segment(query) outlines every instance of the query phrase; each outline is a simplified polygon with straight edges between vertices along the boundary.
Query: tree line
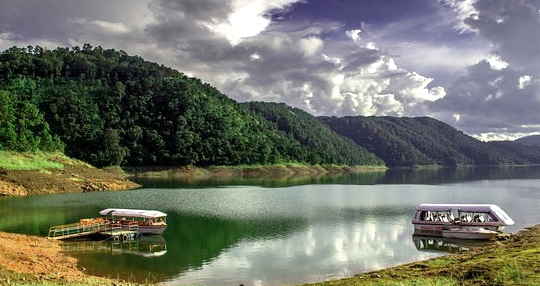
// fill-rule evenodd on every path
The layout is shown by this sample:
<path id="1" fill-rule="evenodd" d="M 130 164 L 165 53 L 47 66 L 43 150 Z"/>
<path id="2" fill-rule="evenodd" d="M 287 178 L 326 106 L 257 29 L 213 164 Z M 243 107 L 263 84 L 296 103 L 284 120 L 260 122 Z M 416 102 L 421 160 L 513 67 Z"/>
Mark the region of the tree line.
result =
<path id="1" fill-rule="evenodd" d="M 115 165 L 195 165 L 200 166 L 219 165 L 299 163 L 318 164 L 376 165 L 384 163 L 374 155 L 364 151 L 353 142 L 349 142 L 348 150 L 333 154 L 279 130 L 274 124 L 261 115 L 229 98 L 210 85 L 164 66 L 149 62 L 121 51 L 96 47 L 87 44 L 82 47 L 64 48 L 49 50 L 38 47 L 13 47 L 0 54 L 0 92 L 2 103 L 0 127 L 3 144 L 0 149 L 13 149 L 19 145 L 19 150 L 51 149 L 64 150 L 67 155 L 84 160 L 98 166 Z M 42 127 L 43 132 L 29 125 L 13 125 L 10 114 L 23 115 L 33 116 Z M 29 140 L 15 134 L 13 130 L 38 136 L 42 145 L 33 143 L 27 148 L 18 143 L 8 143 Z M 34 113 L 27 112 L 30 107 Z"/>
<path id="2" fill-rule="evenodd" d="M 409 118 L 352 116 L 348 117 L 315 117 L 301 110 L 279 103 L 250 102 L 239 103 L 231 99 L 212 86 L 175 70 L 120 51 L 85 44 L 81 47 L 46 49 L 39 47 L 13 47 L 0 53 L 0 150 L 31 151 L 58 151 L 98 166 L 117 165 L 139 166 L 144 165 L 194 165 L 199 166 L 222 165 L 300 163 L 313 164 L 411 166 L 416 165 L 475 165 L 540 164 L 540 152 L 534 146 L 515 142 L 481 142 L 442 122 L 428 117 Z"/>
<path id="3" fill-rule="evenodd" d="M 429 117 L 401 118 L 385 116 L 381 117 L 370 116 L 338 117 L 320 117 L 319 120 L 329 126 L 333 131 L 351 139 L 383 159 L 388 166 L 439 165 L 451 166 L 462 165 L 523 165 L 540 163 L 540 149 L 513 141 L 497 142 L 482 142 L 442 122 Z"/>

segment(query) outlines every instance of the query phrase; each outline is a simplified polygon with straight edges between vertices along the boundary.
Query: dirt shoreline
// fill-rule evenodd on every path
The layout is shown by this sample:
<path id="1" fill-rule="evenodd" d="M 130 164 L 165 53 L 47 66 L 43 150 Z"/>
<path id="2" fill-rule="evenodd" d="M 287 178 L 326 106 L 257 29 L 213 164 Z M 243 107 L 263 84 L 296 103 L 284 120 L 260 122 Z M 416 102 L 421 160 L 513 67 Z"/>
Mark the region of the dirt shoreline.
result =
<path id="1" fill-rule="evenodd" d="M 9 285 L 30 283 L 47 283 L 58 284 L 81 283 L 85 285 L 109 285 L 117 281 L 92 276 L 85 274 L 84 269 L 78 266 L 76 259 L 65 255 L 61 252 L 61 248 L 59 242 L 51 241 L 45 238 L 25 235 L 0 232 L 0 285 Z"/>
<path id="2" fill-rule="evenodd" d="M 73 285 L 131 285 L 123 281 L 97 277 L 86 274 L 83 268 L 79 267 L 76 259 L 61 253 L 60 242 L 51 241 L 43 237 L 30 236 L 19 234 L 0 232 L 0 285 Z M 0 196 L 18 196 L 63 193 L 91 192 L 98 191 L 125 190 L 141 187 L 141 186 L 127 179 L 127 175 L 120 170 L 111 168 L 106 170 L 98 169 L 88 165 L 78 164 L 64 164 L 62 169 L 50 168 L 39 170 L 10 170 L 0 167 Z"/>
<path id="3" fill-rule="evenodd" d="M 63 169 L 58 169 L 52 168 L 39 171 L 33 170 L 11 170 L 0 168 L 0 196 L 11 196 L 48 194 L 59 193 L 68 193 L 117 190 L 126 190 L 141 187 L 136 183 L 128 180 L 127 175 L 120 170 L 114 169 L 104 170 L 84 165 L 75 164 L 71 165 L 65 165 Z"/>

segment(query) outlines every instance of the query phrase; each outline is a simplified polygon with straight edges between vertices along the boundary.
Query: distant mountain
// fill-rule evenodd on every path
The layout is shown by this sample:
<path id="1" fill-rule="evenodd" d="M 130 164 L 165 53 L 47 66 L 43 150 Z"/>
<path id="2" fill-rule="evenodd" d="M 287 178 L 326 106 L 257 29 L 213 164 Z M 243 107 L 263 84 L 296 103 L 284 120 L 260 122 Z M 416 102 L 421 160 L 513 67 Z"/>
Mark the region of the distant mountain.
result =
<path id="1" fill-rule="evenodd" d="M 513 158 L 513 162 L 516 164 L 528 165 L 529 164 L 540 164 L 540 149 L 536 146 L 530 146 L 519 143 L 515 141 L 491 141 L 486 143 L 490 146 L 497 149 L 501 152 L 505 154 L 509 158 Z"/>
<path id="2" fill-rule="evenodd" d="M 526 164 L 536 162 L 536 156 L 529 152 L 523 153 L 510 151 L 512 147 L 485 143 L 471 137 L 440 121 L 427 117 L 410 118 L 384 117 L 367 117 L 359 116 L 342 118 L 330 117 L 319 117 L 319 119 L 337 133 L 350 138 L 385 161 L 388 166 L 436 165 L 465 165 L 470 164 L 481 165 Z"/>
<path id="3" fill-rule="evenodd" d="M 538 147 L 540 147 L 540 135 L 531 135 L 533 136 L 528 136 L 512 141 L 514 142 L 529 146 Z"/>
<path id="4" fill-rule="evenodd" d="M 299 142 L 303 145 L 314 151 L 312 154 L 321 158 L 314 158 L 314 161 L 321 160 L 335 162 L 336 164 L 359 165 L 381 165 L 385 163 L 375 155 L 353 141 L 336 133 L 331 130 L 313 116 L 299 109 L 290 107 L 282 103 L 256 102 L 244 103 L 251 111 L 256 113 L 273 123 L 275 127 L 291 138 Z"/>

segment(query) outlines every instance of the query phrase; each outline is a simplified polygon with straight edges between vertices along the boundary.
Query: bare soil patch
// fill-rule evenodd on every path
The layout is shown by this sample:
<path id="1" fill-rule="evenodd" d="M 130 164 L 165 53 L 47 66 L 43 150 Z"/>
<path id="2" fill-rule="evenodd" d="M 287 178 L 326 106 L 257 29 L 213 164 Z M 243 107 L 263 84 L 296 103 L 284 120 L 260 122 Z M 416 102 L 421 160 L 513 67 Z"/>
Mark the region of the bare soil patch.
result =
<path id="1" fill-rule="evenodd" d="M 10 285 L 36 282 L 58 284 L 77 283 L 81 283 L 89 285 L 111 285 L 111 280 L 90 276 L 84 273 L 82 268 L 79 267 L 75 258 L 68 257 L 61 253 L 61 249 L 58 242 L 50 241 L 45 238 L 0 232 L 0 285 Z"/>
<path id="2" fill-rule="evenodd" d="M 40 171 L 30 170 L 14 170 L 0 169 L 0 195 L 34 195 L 39 194 L 64 193 L 121 190 L 125 190 L 140 187 L 139 185 L 127 179 L 126 175 L 122 172 L 116 169 L 105 170 L 83 165 L 75 164 L 68 165 L 66 164 L 63 169 L 57 169 L 51 168 Z"/>

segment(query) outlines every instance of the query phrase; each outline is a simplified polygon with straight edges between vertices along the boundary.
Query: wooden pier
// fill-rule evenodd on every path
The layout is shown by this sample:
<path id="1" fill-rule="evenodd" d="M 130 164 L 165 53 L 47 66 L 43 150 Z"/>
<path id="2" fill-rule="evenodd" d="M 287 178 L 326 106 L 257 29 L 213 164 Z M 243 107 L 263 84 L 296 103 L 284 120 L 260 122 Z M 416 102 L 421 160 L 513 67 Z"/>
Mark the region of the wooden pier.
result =
<path id="1" fill-rule="evenodd" d="M 138 237 L 139 233 L 137 222 L 130 222 L 125 224 L 115 223 L 114 224 L 100 218 L 96 218 L 94 219 L 81 219 L 79 223 L 75 223 L 63 225 L 54 226 L 50 228 L 47 238 L 53 240 L 60 240 L 84 237 L 97 234 L 111 238 L 115 240 L 128 240 L 132 238 Z"/>

